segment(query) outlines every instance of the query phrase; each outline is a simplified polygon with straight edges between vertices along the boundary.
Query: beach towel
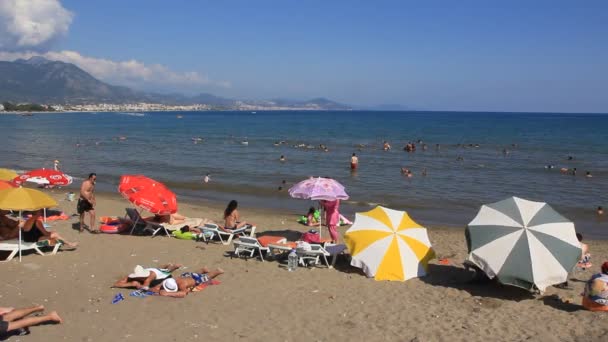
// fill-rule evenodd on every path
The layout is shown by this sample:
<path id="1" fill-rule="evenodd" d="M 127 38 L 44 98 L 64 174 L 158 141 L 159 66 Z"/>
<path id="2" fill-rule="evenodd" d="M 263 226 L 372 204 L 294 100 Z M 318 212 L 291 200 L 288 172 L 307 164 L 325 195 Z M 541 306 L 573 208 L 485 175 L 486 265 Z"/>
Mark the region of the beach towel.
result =
<path id="1" fill-rule="evenodd" d="M 191 292 L 199 292 L 203 290 L 209 286 L 214 285 L 219 285 L 221 282 L 217 280 L 213 279 L 211 280 L 203 283 L 193 288 Z"/>

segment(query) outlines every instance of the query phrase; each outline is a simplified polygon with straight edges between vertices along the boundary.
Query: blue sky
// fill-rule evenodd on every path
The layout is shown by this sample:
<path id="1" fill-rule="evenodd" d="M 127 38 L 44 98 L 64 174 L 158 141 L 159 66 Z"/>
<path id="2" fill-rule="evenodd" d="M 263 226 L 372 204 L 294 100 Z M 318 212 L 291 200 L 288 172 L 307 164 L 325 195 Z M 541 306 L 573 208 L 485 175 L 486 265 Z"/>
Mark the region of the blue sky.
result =
<path id="1" fill-rule="evenodd" d="M 445 110 L 558 111 L 608 112 L 608 1 L 410 1 L 264 1 L 112 0 L 96 1 L 64 0 L 60 4 L 73 14 L 69 31 L 54 41 L 49 50 L 71 50 L 88 57 L 119 61 L 136 60 L 147 65 L 159 64 L 176 73 L 195 72 L 206 79 L 200 82 L 164 84 L 158 81 L 148 84 L 137 79 L 127 85 L 156 90 L 211 93 L 237 98 L 290 98 L 303 99 L 321 96 L 354 105 L 400 104 L 415 108 Z"/>

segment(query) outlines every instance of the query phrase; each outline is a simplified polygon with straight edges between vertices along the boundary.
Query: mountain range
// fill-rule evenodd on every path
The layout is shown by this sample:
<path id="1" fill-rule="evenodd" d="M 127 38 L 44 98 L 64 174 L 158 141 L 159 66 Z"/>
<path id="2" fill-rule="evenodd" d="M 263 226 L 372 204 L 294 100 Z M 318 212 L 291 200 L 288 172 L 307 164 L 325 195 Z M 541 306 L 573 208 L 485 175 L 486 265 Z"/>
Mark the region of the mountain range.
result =
<path id="1" fill-rule="evenodd" d="M 74 64 L 50 60 L 37 56 L 26 60 L 19 59 L 12 62 L 0 61 L 0 103 L 5 102 L 53 104 L 67 105 L 105 103 L 119 104 L 144 102 L 171 105 L 184 105 L 203 104 L 226 109 L 237 109 L 249 106 L 254 106 L 258 108 L 283 108 L 329 110 L 351 110 L 351 106 L 339 103 L 323 98 L 318 98 L 306 101 L 289 100 L 285 99 L 259 100 L 244 100 L 230 99 L 204 93 L 193 96 L 188 96 L 180 94 L 163 94 L 138 91 L 126 87 L 107 84 L 97 79 Z"/>

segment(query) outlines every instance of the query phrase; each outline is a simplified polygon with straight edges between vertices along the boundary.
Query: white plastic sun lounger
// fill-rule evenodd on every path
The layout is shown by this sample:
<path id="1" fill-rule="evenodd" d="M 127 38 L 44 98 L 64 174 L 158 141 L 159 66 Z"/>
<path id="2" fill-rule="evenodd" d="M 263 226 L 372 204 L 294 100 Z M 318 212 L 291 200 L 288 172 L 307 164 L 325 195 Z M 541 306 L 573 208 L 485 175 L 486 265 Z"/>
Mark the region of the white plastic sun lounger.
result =
<path id="1" fill-rule="evenodd" d="M 3 262 L 7 262 L 13 259 L 14 256 L 18 253 L 19 249 L 19 242 L 17 239 L 0 241 L 0 251 L 9 251 L 10 253 L 6 260 L 3 260 Z M 47 246 L 53 248 L 51 252 L 47 254 L 43 253 L 40 248 L 43 248 L 37 244 L 39 243 L 31 243 L 21 241 L 21 251 L 30 250 L 34 250 L 38 254 L 44 256 L 49 254 L 51 255 L 55 255 L 62 243 L 58 243 L 53 246 Z"/>
<path id="2" fill-rule="evenodd" d="M 206 224 L 198 228 L 206 231 L 215 233 L 215 236 L 218 236 L 220 240 L 223 245 L 229 245 L 232 241 L 235 236 L 247 236 L 245 235 L 253 236 L 257 227 L 253 226 L 247 225 L 241 228 L 227 231 L 222 229 L 216 224 Z"/>
<path id="3" fill-rule="evenodd" d="M 261 260 L 265 262 L 263 252 L 269 253 L 271 248 L 262 246 L 258 240 L 258 239 L 254 237 L 240 236 L 239 239 L 233 242 L 235 250 L 233 254 L 240 258 L 242 253 L 249 257 L 253 257 L 257 251 Z M 287 239 L 283 239 L 276 242 L 285 242 Z"/>

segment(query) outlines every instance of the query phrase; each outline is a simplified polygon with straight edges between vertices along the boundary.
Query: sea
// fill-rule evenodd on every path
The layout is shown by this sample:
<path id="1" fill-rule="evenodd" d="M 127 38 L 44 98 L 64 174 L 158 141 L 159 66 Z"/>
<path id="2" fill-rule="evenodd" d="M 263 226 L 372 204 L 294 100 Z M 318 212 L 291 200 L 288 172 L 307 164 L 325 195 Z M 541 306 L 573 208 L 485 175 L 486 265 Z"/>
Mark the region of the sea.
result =
<path id="1" fill-rule="evenodd" d="M 406 211 L 419 223 L 432 226 L 463 227 L 475 216 L 481 205 L 513 196 L 547 203 L 573 222 L 587 238 L 608 239 L 608 214 L 596 215 L 598 205 L 608 209 L 608 115 L 591 114 L 456 112 L 296 111 L 260 111 L 252 112 L 204 111 L 206 112 L 79 113 L 36 114 L 30 117 L 0 115 L 0 166 L 20 170 L 53 166 L 53 160 L 58 159 L 62 170 L 75 177 L 74 190 L 89 172 L 98 173 L 98 190 L 115 193 L 121 174 L 143 174 L 163 182 L 178 195 L 178 200 L 225 202 L 235 198 L 243 206 L 305 213 L 312 202 L 290 198 L 287 190 L 294 184 L 311 176 L 331 177 L 343 184 L 351 198 L 341 204 L 341 211 L 348 216 L 380 205 Z M 359 157 L 359 169 L 354 173 L 349 168 L 352 152 Z M 403 147 L 409 142 L 416 144 L 416 152 L 406 152 Z M 401 167 L 412 171 L 411 178 L 402 174 Z M 392 146 L 390 152 L 382 149 L 384 140 Z M 210 180 L 207 184 L 202 181 L 208 173 Z M 568 173 L 559 172 L 561 168 L 568 168 Z M 570 173 L 576 167 L 576 176 Z"/>

